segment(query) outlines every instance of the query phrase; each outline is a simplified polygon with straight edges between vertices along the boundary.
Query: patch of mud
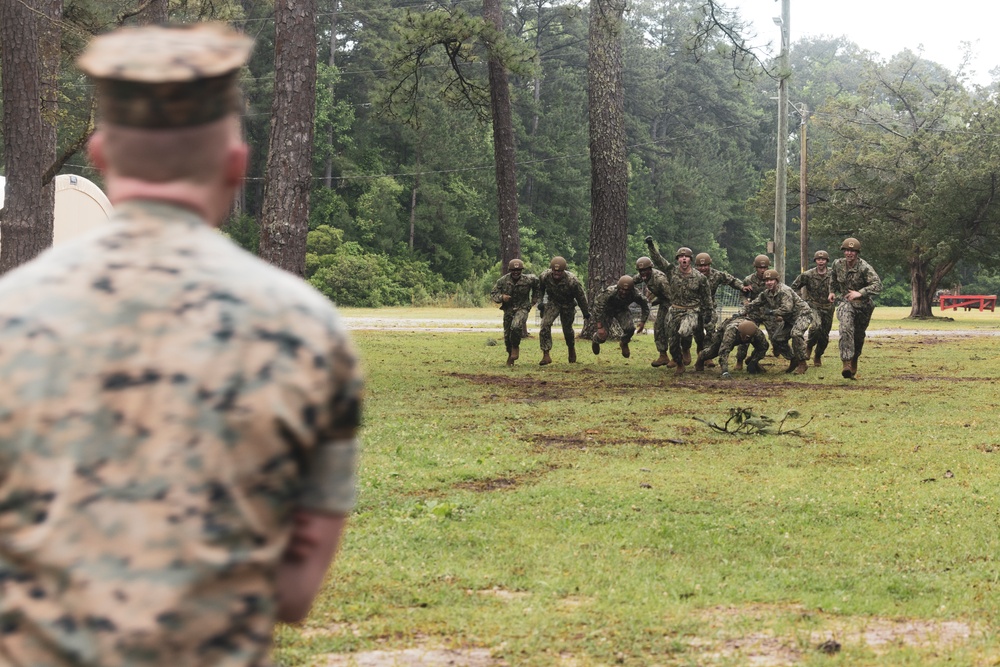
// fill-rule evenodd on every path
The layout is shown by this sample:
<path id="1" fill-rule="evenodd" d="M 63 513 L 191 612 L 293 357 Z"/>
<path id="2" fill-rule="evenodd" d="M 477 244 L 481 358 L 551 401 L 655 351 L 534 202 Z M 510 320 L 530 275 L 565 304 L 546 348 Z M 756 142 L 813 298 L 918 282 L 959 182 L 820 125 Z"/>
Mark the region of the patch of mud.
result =
<path id="1" fill-rule="evenodd" d="M 494 659 L 488 649 L 477 648 L 465 649 L 410 648 L 398 650 L 378 650 L 344 654 L 329 654 L 316 664 L 325 667 L 495 667 L 508 665 L 505 661 Z"/>
<path id="2" fill-rule="evenodd" d="M 669 438 L 626 436 L 610 436 L 599 434 L 586 434 L 567 436 L 560 436 L 542 433 L 529 436 L 532 441 L 539 450 L 543 450 L 553 448 L 567 450 L 583 450 L 617 446 L 636 446 L 667 447 L 687 444 L 683 438 Z"/>
<path id="3" fill-rule="evenodd" d="M 795 665 L 801 660 L 802 654 L 795 644 L 794 640 L 777 638 L 763 633 L 753 633 L 739 638 L 726 640 L 720 643 L 704 639 L 698 639 L 688 642 L 689 647 L 700 654 L 701 658 L 716 661 L 724 659 L 730 661 L 737 657 L 739 664 L 755 667 L 783 667 Z"/>
<path id="4" fill-rule="evenodd" d="M 584 394 L 584 390 L 577 381 L 570 383 L 555 382 L 551 380 L 532 377 L 450 372 L 447 376 L 464 380 L 473 384 L 487 386 L 493 389 L 513 389 L 516 393 L 518 398 L 512 400 L 516 402 L 526 402 L 548 400 L 559 400 L 577 397 Z M 489 398 L 493 401 L 501 396 L 496 393 L 490 393 Z"/>
<path id="5" fill-rule="evenodd" d="M 479 492 L 485 492 L 508 489 L 511 489 L 519 485 L 519 480 L 512 477 L 499 477 L 460 483 L 455 486 L 458 488 Z"/>

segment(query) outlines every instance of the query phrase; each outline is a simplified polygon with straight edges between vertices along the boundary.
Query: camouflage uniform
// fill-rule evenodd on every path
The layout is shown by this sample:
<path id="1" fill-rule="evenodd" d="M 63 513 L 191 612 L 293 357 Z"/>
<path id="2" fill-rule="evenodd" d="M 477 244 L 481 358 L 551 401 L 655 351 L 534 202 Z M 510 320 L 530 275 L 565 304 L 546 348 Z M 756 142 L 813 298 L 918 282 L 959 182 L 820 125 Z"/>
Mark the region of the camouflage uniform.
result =
<path id="1" fill-rule="evenodd" d="M 522 331 L 526 323 L 530 309 L 538 302 L 540 286 L 539 279 L 533 274 L 523 273 L 516 282 L 509 273 L 504 275 L 496 282 L 491 294 L 491 301 L 499 304 L 504 313 L 503 320 L 504 338 L 506 350 L 509 354 L 512 349 L 520 346 Z M 505 295 L 510 295 L 510 300 L 506 302 L 501 298 Z"/>
<path id="2" fill-rule="evenodd" d="M 808 353 L 812 354 L 814 348 L 816 359 L 822 357 L 829 343 L 829 334 L 832 328 L 834 309 L 828 298 L 832 273 L 829 269 L 823 274 L 819 274 L 815 267 L 801 274 L 792 282 L 791 287 L 795 292 L 801 294 L 813 310 L 818 318 L 819 323 L 808 343 Z M 804 294 L 800 291 L 804 289 Z"/>
<path id="3" fill-rule="evenodd" d="M 649 280 L 645 282 L 648 292 L 655 296 L 659 304 L 654 325 L 654 342 L 658 351 L 662 354 L 667 354 L 669 344 L 667 323 L 669 312 L 670 297 L 669 292 L 669 283 L 665 274 L 657 269 L 653 269 Z M 637 284 L 642 282 L 640 274 L 635 274 L 634 279 Z"/>
<path id="4" fill-rule="evenodd" d="M 688 274 L 683 274 L 650 244 L 651 259 L 657 267 L 664 266 L 663 271 L 669 283 L 670 311 L 667 327 L 670 355 L 677 364 L 683 364 L 683 352 L 690 349 L 692 339 L 702 323 L 711 320 L 713 309 L 708 279 L 692 267 Z"/>
<path id="5" fill-rule="evenodd" d="M 746 318 L 734 315 L 723 322 L 719 329 L 714 334 L 709 345 L 699 354 L 698 359 L 701 364 L 718 357 L 720 369 L 723 374 L 728 374 L 729 370 L 728 362 L 730 351 L 740 343 L 739 326 Z M 769 344 L 762 330 L 758 329 L 747 345 L 753 345 L 753 350 L 748 362 L 748 369 L 757 368 L 769 349 Z"/>
<path id="6" fill-rule="evenodd" d="M 718 323 L 719 316 L 716 299 L 717 290 L 723 285 L 727 285 L 742 294 L 745 283 L 733 275 L 710 267 L 708 274 L 704 274 L 708 281 L 711 300 L 712 312 L 710 320 L 702 323 L 703 331 L 696 332 L 695 340 L 700 350 L 705 340 L 711 340 L 714 336 Z"/>
<path id="7" fill-rule="evenodd" d="M 641 313 L 641 321 L 644 325 L 650 316 L 650 309 L 647 300 L 637 290 L 633 289 L 630 296 L 623 298 L 618 292 L 617 285 L 612 285 L 607 287 L 596 296 L 594 304 L 594 317 L 604 328 L 610 336 L 612 322 L 616 322 L 623 332 L 622 339 L 626 343 L 631 340 L 635 332 L 635 327 L 630 307 L 633 303 L 639 306 Z"/>
<path id="8" fill-rule="evenodd" d="M 810 330 L 818 324 L 818 319 L 808 304 L 788 286 L 779 283 L 774 293 L 765 289 L 758 297 L 744 307 L 742 314 L 756 322 L 770 322 L 774 328 L 771 334 L 770 340 L 776 352 L 795 362 L 803 361 L 808 358 L 807 339 Z"/>
<path id="9" fill-rule="evenodd" d="M 552 326 L 557 316 L 560 318 L 563 332 L 568 347 L 575 347 L 575 332 L 573 327 L 577 305 L 579 305 L 584 319 L 589 319 L 589 308 L 585 290 L 576 275 L 569 271 L 565 271 L 561 280 L 553 280 L 551 268 L 540 273 L 539 280 L 540 289 L 539 302 L 547 295 L 539 332 L 540 350 L 551 351 L 553 346 L 551 332 Z"/>
<path id="10" fill-rule="evenodd" d="M 131 200 L 119 205 L 109 226 L 47 252 L 0 280 L 0 664 L 97 666 L 266 665 L 275 617 L 275 576 L 291 532 L 293 508 L 344 514 L 354 503 L 355 429 L 359 423 L 361 381 L 357 359 L 335 308 L 306 283 L 242 251 L 189 210 L 171 204 Z"/>
<path id="11" fill-rule="evenodd" d="M 749 285 L 751 289 L 748 293 L 744 293 L 745 297 L 745 303 L 749 303 L 758 297 L 765 289 L 764 281 L 755 270 L 744 279 L 744 284 Z M 742 365 L 748 354 L 749 344 L 738 344 L 736 359 L 738 366 Z M 768 330 L 769 335 L 773 329 L 773 323 L 771 323 L 772 328 Z M 769 323 L 764 323 L 766 328 Z"/>
<path id="12" fill-rule="evenodd" d="M 836 308 L 836 312 L 839 323 L 839 349 L 842 361 L 856 361 L 862 352 L 866 335 L 866 331 L 874 309 L 872 298 L 880 293 L 882 288 L 881 280 L 870 264 L 858 257 L 853 267 L 848 265 L 846 258 L 840 258 L 833 261 L 831 268 L 831 290 L 840 300 Z M 847 301 L 844 295 L 851 290 L 860 292 L 862 297 L 851 302 Z"/>

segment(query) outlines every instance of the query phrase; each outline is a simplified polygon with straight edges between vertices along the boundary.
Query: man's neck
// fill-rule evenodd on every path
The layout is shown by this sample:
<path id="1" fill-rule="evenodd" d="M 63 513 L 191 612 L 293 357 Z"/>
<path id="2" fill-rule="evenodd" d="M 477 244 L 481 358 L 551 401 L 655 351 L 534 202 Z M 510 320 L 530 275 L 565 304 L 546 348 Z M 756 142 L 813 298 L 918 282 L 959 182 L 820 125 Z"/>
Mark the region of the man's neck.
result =
<path id="1" fill-rule="evenodd" d="M 215 187 L 197 185 L 192 183 L 175 181 L 162 183 L 155 183 L 119 176 L 113 176 L 109 174 L 106 183 L 108 198 L 114 206 L 133 200 L 159 201 L 191 210 L 213 226 L 219 226 L 224 220 L 229 211 L 231 204 L 230 193 L 225 193 Z"/>

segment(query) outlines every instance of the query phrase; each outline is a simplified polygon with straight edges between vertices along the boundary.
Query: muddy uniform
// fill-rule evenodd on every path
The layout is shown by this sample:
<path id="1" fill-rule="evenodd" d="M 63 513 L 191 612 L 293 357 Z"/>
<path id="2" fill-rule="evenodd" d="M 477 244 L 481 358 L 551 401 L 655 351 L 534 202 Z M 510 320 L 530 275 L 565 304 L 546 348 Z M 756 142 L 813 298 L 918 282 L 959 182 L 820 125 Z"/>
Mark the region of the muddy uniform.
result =
<path id="1" fill-rule="evenodd" d="M 648 301 L 637 290 L 633 289 L 630 296 L 623 298 L 618 292 L 617 285 L 612 285 L 607 287 L 596 296 L 593 311 L 596 321 L 600 322 L 609 336 L 612 332 L 611 322 L 616 322 L 623 332 L 622 340 L 629 341 L 636 331 L 630 306 L 635 303 L 641 310 L 641 321 L 644 325 L 649 318 L 650 312 Z"/>
<path id="2" fill-rule="evenodd" d="M 802 295 L 818 317 L 819 323 L 808 343 L 808 351 L 811 355 L 814 349 L 817 358 L 822 357 L 829 343 L 829 335 L 833 324 L 834 306 L 828 300 L 832 274 L 830 270 L 821 276 L 815 267 L 799 275 L 791 284 L 792 290 Z M 800 292 L 804 289 L 804 295 Z"/>
<path id="3" fill-rule="evenodd" d="M 831 285 L 830 290 L 840 300 L 835 310 L 839 321 L 839 350 L 842 361 L 849 361 L 861 355 L 865 340 L 867 328 L 874 309 L 872 298 L 880 293 L 882 288 L 881 280 L 869 263 L 859 257 L 852 268 L 844 257 L 833 261 L 831 268 Z M 847 301 L 844 295 L 851 290 L 860 292 L 862 297 L 851 302 Z"/>
<path id="4" fill-rule="evenodd" d="M 669 283 L 670 309 L 667 327 L 670 355 L 676 364 L 683 364 L 683 353 L 690 349 L 692 339 L 702 322 L 711 320 L 713 308 L 708 279 L 692 267 L 689 273 L 684 275 L 672 264 L 664 258 L 654 247 L 650 246 L 651 259 L 658 268 L 662 266 Z"/>
<path id="5" fill-rule="evenodd" d="M 750 302 L 757 298 L 765 289 L 764 280 L 758 276 L 756 271 L 748 275 L 744 280 L 744 284 L 752 287 L 749 293 L 744 292 L 744 296 L 745 304 Z M 738 365 L 742 365 L 743 361 L 745 360 L 749 350 L 749 344 L 738 344 L 736 357 Z"/>
<path id="6" fill-rule="evenodd" d="M 579 305 L 584 319 L 589 319 L 589 308 L 585 290 L 576 275 L 566 270 L 561 280 L 557 281 L 553 279 L 551 269 L 547 269 L 539 275 L 539 303 L 547 295 L 547 300 L 542 314 L 539 333 L 540 349 L 544 351 L 551 351 L 553 346 L 551 330 L 556 317 L 560 318 L 564 337 L 569 347 L 573 347 L 575 343 L 575 332 L 573 327 L 577 305 Z"/>
<path id="7" fill-rule="evenodd" d="M 779 283 L 774 293 L 765 289 L 758 297 L 744 307 L 742 313 L 756 322 L 769 322 L 776 328 L 771 332 L 770 341 L 776 352 L 794 361 L 801 361 L 808 358 L 807 339 L 809 332 L 817 324 L 818 319 L 808 304 L 788 286 Z"/>
<path id="8" fill-rule="evenodd" d="M 723 322 L 713 336 L 710 343 L 699 355 L 699 361 L 703 363 L 718 357 L 721 372 L 725 374 L 729 372 L 728 360 L 731 350 L 740 344 L 739 326 L 746 318 L 734 315 Z M 764 358 L 769 348 L 769 344 L 762 330 L 758 329 L 747 345 L 753 345 L 753 350 L 748 361 L 748 368 L 755 368 Z"/>
<path id="9" fill-rule="evenodd" d="M 355 493 L 354 465 L 362 386 L 358 363 L 339 316 L 329 301 L 298 279 L 242 251 L 189 210 L 171 204 L 132 200 L 119 204 L 108 227 L 47 252 L 2 278 L 0 289 L 0 665 L 172 667 L 182 665 L 266 666 L 275 618 L 275 577 L 292 529 L 294 508 L 338 514 L 351 510 Z"/>
<path id="10" fill-rule="evenodd" d="M 504 314 L 503 319 L 504 338 L 506 350 L 509 354 L 513 348 L 519 347 L 523 330 L 530 310 L 538 301 L 540 288 L 539 279 L 533 274 L 523 273 L 516 282 L 509 273 L 501 277 L 495 284 L 491 292 L 491 299 L 494 303 L 498 303 Z M 508 294 L 511 298 L 506 302 L 501 298 Z"/>
<path id="11" fill-rule="evenodd" d="M 657 349 L 662 355 L 667 353 L 669 344 L 667 332 L 668 331 L 667 322 L 669 314 L 670 297 L 669 292 L 669 283 L 665 274 L 657 269 L 653 269 L 650 279 L 645 283 L 649 293 L 656 297 L 659 304 L 654 325 L 654 341 Z M 637 284 L 643 281 L 637 273 L 633 278 Z"/>

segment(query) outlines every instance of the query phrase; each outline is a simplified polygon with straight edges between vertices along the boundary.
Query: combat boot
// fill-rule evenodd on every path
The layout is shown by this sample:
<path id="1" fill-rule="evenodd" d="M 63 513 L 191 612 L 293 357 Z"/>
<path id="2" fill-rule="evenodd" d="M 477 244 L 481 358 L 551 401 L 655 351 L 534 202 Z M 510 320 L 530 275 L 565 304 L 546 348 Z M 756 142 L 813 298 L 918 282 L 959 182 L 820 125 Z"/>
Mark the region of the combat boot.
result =
<path id="1" fill-rule="evenodd" d="M 758 361 L 753 360 L 747 363 L 747 372 L 752 375 L 765 373 L 764 368 L 760 366 Z"/>
<path id="2" fill-rule="evenodd" d="M 785 371 L 785 373 L 790 373 L 794 372 L 797 368 L 798 366 L 798 362 L 793 359 L 791 359 L 788 367 Z"/>
<path id="3" fill-rule="evenodd" d="M 694 370 L 697 372 L 702 372 L 705 368 L 705 362 L 702 358 L 700 354 L 699 354 L 694 366 Z"/>
<path id="4" fill-rule="evenodd" d="M 665 352 L 661 352 L 658 358 L 651 363 L 651 366 L 655 367 L 659 367 L 664 366 L 669 364 L 669 358 Z"/>
<path id="5" fill-rule="evenodd" d="M 737 358 L 734 368 L 735 371 L 739 371 L 743 370 L 744 366 L 744 364 L 743 360 Z"/>
<path id="6" fill-rule="evenodd" d="M 541 360 L 539 363 L 540 366 L 548 365 L 552 363 L 552 359 L 548 350 L 543 350 L 543 355 Z"/>
<path id="7" fill-rule="evenodd" d="M 622 339 L 620 342 L 621 353 L 624 358 L 629 358 L 630 356 L 629 341 L 626 339 Z"/>
<path id="8" fill-rule="evenodd" d="M 816 367 L 820 367 L 822 366 L 821 355 L 818 353 L 816 353 L 814 359 L 814 364 L 812 364 Z"/>
<path id="9" fill-rule="evenodd" d="M 666 363 L 667 368 L 676 368 L 676 362 L 672 359 L 671 359 Z"/>
<path id="10" fill-rule="evenodd" d="M 808 365 L 806 360 L 802 360 L 798 362 L 797 366 L 794 371 L 794 373 L 799 375 L 804 374 L 807 372 Z"/>
<path id="11" fill-rule="evenodd" d="M 690 349 L 684 349 L 682 355 L 682 360 L 684 365 L 687 366 L 691 364 L 691 356 Z"/>
<path id="12" fill-rule="evenodd" d="M 596 339 L 592 339 L 592 351 L 594 355 L 599 355 L 601 350 L 600 346 L 600 342 Z"/>
<path id="13" fill-rule="evenodd" d="M 574 344 L 568 347 L 568 363 L 577 363 L 577 358 Z"/>
<path id="14" fill-rule="evenodd" d="M 682 360 L 680 361 L 676 361 L 676 365 L 674 371 L 676 375 L 682 375 L 685 371 L 685 365 Z"/>
<path id="15" fill-rule="evenodd" d="M 855 355 L 851 361 L 851 365 L 852 377 L 856 379 L 857 377 L 857 372 L 859 355 Z"/>
<path id="16" fill-rule="evenodd" d="M 843 362 L 842 377 L 849 379 L 853 377 L 854 373 L 853 363 L 852 360 L 844 360 Z"/>
<path id="17" fill-rule="evenodd" d="M 510 365 L 513 365 L 513 361 L 516 361 L 519 357 L 519 346 L 512 346 L 510 354 Z"/>

